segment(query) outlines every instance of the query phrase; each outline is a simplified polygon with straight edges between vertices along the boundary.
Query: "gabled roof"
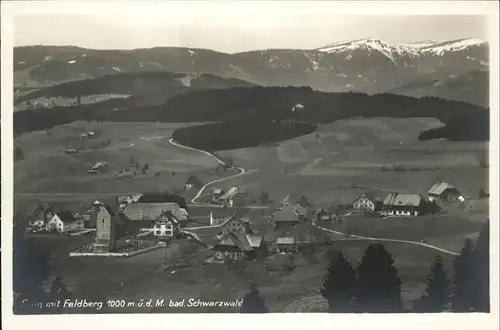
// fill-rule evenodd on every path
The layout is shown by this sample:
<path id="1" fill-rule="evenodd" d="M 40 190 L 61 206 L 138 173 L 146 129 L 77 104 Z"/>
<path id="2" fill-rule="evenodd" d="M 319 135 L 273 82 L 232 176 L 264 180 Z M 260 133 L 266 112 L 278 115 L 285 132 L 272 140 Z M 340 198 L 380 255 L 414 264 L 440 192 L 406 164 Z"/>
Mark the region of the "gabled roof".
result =
<path id="1" fill-rule="evenodd" d="M 384 200 L 383 204 L 386 206 L 419 206 L 422 201 L 423 201 L 423 197 L 419 194 L 413 193 L 390 193 Z"/>
<path id="2" fill-rule="evenodd" d="M 445 190 L 450 189 L 456 189 L 454 186 L 448 183 L 440 181 L 435 184 L 429 189 L 428 194 L 437 195 L 441 195 Z"/>
<path id="3" fill-rule="evenodd" d="M 247 237 L 250 236 L 239 232 L 237 232 L 229 231 L 217 244 L 217 245 L 228 246 L 234 246 L 238 248 L 243 251 L 247 252 L 253 250 L 252 243 L 250 239 Z"/>
<path id="4" fill-rule="evenodd" d="M 369 191 L 365 192 L 360 195 L 353 200 L 353 203 L 362 198 L 366 198 L 373 202 L 379 201 L 381 199 L 380 196 L 377 195 L 376 192 L 372 191 Z"/>
<path id="5" fill-rule="evenodd" d="M 124 209 L 123 213 L 126 217 L 132 221 L 137 221 L 146 220 L 153 221 L 157 220 L 164 211 L 171 211 L 175 216 L 179 212 L 180 206 L 176 203 L 131 203 Z"/>
<path id="6" fill-rule="evenodd" d="M 56 214 L 60 220 L 64 223 L 67 223 L 76 221 L 76 220 L 72 213 L 68 211 L 63 211 L 56 213 Z"/>
<path id="7" fill-rule="evenodd" d="M 224 199 L 229 199 L 235 196 L 239 189 L 238 187 L 231 187 L 226 193 L 219 198 Z"/>
<path id="8" fill-rule="evenodd" d="M 188 220 L 188 214 L 187 210 L 183 208 L 179 208 L 179 210 L 173 214 L 177 217 L 177 219 L 181 221 L 185 221 Z"/>
<path id="9" fill-rule="evenodd" d="M 216 189 L 213 189 L 213 194 L 222 194 L 223 192 L 223 190 L 218 188 L 214 188 Z"/>
<path id="10" fill-rule="evenodd" d="M 293 207 L 287 206 L 278 211 L 274 213 L 272 220 L 272 221 L 277 222 L 299 222 L 297 214 L 294 209 Z"/>
<path id="11" fill-rule="evenodd" d="M 179 224 L 179 219 L 170 211 L 166 211 L 161 214 L 162 218 L 162 220 L 165 219 L 175 225 Z"/>

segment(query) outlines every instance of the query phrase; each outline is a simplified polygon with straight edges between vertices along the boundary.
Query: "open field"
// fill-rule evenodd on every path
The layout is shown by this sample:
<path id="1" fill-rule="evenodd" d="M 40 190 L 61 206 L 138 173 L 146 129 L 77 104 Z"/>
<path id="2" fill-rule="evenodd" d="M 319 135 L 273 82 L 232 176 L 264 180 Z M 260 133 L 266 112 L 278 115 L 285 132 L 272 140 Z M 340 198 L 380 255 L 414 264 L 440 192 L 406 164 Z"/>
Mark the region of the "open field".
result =
<path id="1" fill-rule="evenodd" d="M 387 192 L 400 191 L 425 193 L 438 180 L 449 181 L 468 197 L 477 198 L 479 190 L 488 186 L 488 169 L 480 167 L 478 158 L 487 154 L 488 144 L 481 142 L 454 142 L 443 140 L 417 141 L 418 133 L 422 130 L 442 125 L 437 119 L 417 118 L 405 119 L 375 118 L 373 119 L 350 119 L 324 125 L 321 129 L 321 138 L 316 142 L 315 133 L 283 142 L 278 145 L 221 152 L 222 155 L 232 157 L 238 165 L 248 168 L 260 168 L 260 172 L 235 179 L 232 183 L 239 181 L 250 189 L 269 192 L 270 198 L 280 200 L 299 187 L 301 192 L 317 205 L 324 205 L 341 202 L 349 203 L 361 193 L 367 190 L 375 189 Z M 393 165 L 404 165 L 416 169 L 412 171 L 396 171 L 390 170 Z M 383 166 L 390 169 L 382 171 Z"/>
<path id="2" fill-rule="evenodd" d="M 23 149 L 26 159 L 15 164 L 15 193 L 80 192 L 92 193 L 113 192 L 139 192 L 143 191 L 181 189 L 190 175 L 196 175 L 203 183 L 231 173 L 213 173 L 217 164 L 215 160 L 205 155 L 193 151 L 175 147 L 168 143 L 168 138 L 179 125 L 174 124 L 136 123 L 94 123 L 78 122 L 50 129 L 49 133 L 35 132 L 15 138 L 15 146 Z M 88 141 L 95 144 L 101 141 L 111 141 L 109 146 L 84 150 L 76 154 L 64 154 L 69 140 L 78 140 L 80 132 L 95 131 L 99 136 Z M 117 177 L 119 171 L 131 165 L 131 161 L 149 165 L 149 172 L 143 176 L 138 170 L 137 175 Z M 106 161 L 109 165 L 108 171 L 98 175 L 88 175 L 86 170 L 99 161 Z M 160 177 L 154 176 L 154 172 L 160 172 Z"/>
<path id="3" fill-rule="evenodd" d="M 383 218 L 366 218 L 362 216 L 346 216 L 341 224 L 320 225 L 323 227 L 341 232 L 368 237 L 372 237 L 413 241 L 419 242 L 423 240 L 430 244 L 458 253 L 463 246 L 465 238 L 470 238 L 475 240 L 485 220 L 478 222 L 471 221 L 465 218 L 455 217 L 448 215 L 440 216 L 399 217 Z"/>
<path id="4" fill-rule="evenodd" d="M 161 249 L 145 254 L 127 258 L 94 258 L 90 257 L 70 258 L 67 253 L 78 246 L 88 241 L 91 237 L 55 237 L 40 238 L 36 240 L 40 247 L 49 248 L 51 252 L 50 268 L 51 272 L 62 275 L 65 282 L 75 294 L 98 299 L 125 299 L 129 301 L 138 301 L 142 299 L 178 299 L 182 298 L 219 299 L 240 299 L 247 291 L 251 282 L 257 283 L 263 297 L 272 312 L 288 311 L 285 307 L 301 299 L 307 299 L 318 295 L 320 284 L 326 268 L 326 252 L 330 249 L 339 249 L 347 256 L 354 266 L 358 263 L 364 250 L 369 243 L 364 241 L 334 241 L 329 247 L 317 247 L 312 254 L 299 254 L 294 257 L 295 269 L 291 271 L 266 271 L 264 262 L 249 263 L 244 267 L 229 268 L 222 264 L 204 265 L 201 262 L 209 251 L 195 243 L 186 241 L 180 241 L 170 244 L 167 250 Z M 418 246 L 393 243 L 386 243 L 386 249 L 395 256 L 397 270 L 403 282 L 403 297 L 407 306 L 423 293 L 425 279 L 433 259 L 438 255 L 442 256 L 448 274 L 452 273 L 452 256 Z M 150 310 L 157 312 L 198 312 L 209 311 L 200 308 L 170 309 Z M 191 264 L 184 268 L 174 268 L 183 259 Z M 325 311 L 320 308 L 316 310 L 313 303 L 307 308 L 313 311 Z M 133 310 L 121 309 L 114 312 L 129 312 Z M 187 250 L 193 251 L 192 255 L 185 257 Z M 162 264 L 167 260 L 167 268 Z M 238 311 L 225 309 L 225 312 Z"/>

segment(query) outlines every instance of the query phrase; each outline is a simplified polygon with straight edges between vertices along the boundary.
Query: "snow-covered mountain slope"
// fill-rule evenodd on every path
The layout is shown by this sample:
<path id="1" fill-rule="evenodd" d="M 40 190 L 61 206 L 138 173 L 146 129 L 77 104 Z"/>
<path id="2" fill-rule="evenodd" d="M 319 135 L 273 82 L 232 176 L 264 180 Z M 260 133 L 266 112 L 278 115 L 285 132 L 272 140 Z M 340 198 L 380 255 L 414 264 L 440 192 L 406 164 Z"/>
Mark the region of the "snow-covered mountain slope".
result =
<path id="1" fill-rule="evenodd" d="M 442 56 L 449 52 L 456 52 L 466 50 L 474 47 L 478 47 L 483 46 L 487 44 L 484 40 L 469 38 L 467 39 L 461 39 L 446 41 L 426 41 L 406 44 L 400 46 L 410 48 L 415 50 L 423 55 L 432 54 Z"/>
<path id="2" fill-rule="evenodd" d="M 446 41 L 429 41 L 400 45 L 394 45 L 377 38 L 355 40 L 339 42 L 315 49 L 269 49 L 230 54 L 203 49 L 196 49 L 169 47 L 131 50 L 94 50 L 75 47 L 20 47 L 14 49 L 14 75 L 15 85 L 29 87 L 54 84 L 66 81 L 95 78 L 115 73 L 165 71 L 190 74 L 207 73 L 224 78 L 235 78 L 264 86 L 309 86 L 316 90 L 331 92 L 350 91 L 372 93 L 384 92 L 411 82 L 425 75 L 459 75 L 469 71 L 488 69 L 488 44 L 476 39 L 465 39 Z"/>
<path id="3" fill-rule="evenodd" d="M 344 41 L 331 44 L 317 49 L 317 51 L 328 53 L 343 53 L 347 54 L 346 59 L 352 56 L 352 52 L 356 50 L 364 50 L 371 54 L 373 52 L 379 52 L 395 63 L 397 62 L 397 57 L 406 57 L 415 58 L 420 54 L 416 48 L 405 46 L 394 46 L 378 38 L 369 38 L 367 39 L 363 39 L 352 41 Z"/>

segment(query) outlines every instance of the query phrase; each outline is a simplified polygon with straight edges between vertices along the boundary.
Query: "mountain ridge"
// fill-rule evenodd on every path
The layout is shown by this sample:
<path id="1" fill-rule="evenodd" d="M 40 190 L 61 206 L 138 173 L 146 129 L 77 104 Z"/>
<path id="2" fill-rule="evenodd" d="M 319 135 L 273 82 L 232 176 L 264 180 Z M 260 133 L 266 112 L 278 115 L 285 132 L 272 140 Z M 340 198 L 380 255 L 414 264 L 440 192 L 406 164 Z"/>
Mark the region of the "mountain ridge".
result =
<path id="1" fill-rule="evenodd" d="M 70 46 L 26 46 L 14 48 L 14 74 L 16 86 L 25 86 L 48 85 L 68 81 L 94 78 L 118 72 L 166 71 L 187 73 L 208 73 L 224 78 L 235 78 L 254 84 L 265 86 L 309 86 L 315 90 L 327 92 L 339 92 L 350 91 L 370 93 L 380 93 L 405 84 L 417 79 L 421 76 L 438 72 L 445 74 L 461 74 L 468 71 L 488 68 L 488 43 L 471 39 L 448 40 L 445 46 L 442 41 L 434 41 L 435 51 L 431 51 L 430 41 L 415 43 L 414 47 L 393 45 L 376 38 L 369 38 L 330 44 L 335 45 L 335 50 L 326 51 L 324 47 L 313 49 L 274 49 L 247 51 L 230 54 L 206 49 L 182 47 L 168 47 L 142 48 L 130 50 L 95 50 Z"/>

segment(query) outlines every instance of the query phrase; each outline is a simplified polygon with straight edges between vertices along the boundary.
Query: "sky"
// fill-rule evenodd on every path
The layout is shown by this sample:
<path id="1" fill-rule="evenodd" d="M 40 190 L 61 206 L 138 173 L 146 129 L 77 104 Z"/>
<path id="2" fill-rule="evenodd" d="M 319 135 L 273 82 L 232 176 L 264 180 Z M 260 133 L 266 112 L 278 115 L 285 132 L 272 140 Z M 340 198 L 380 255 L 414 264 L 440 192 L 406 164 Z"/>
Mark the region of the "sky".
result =
<path id="1" fill-rule="evenodd" d="M 125 49 L 176 46 L 195 48 L 203 48 L 230 53 L 251 50 L 275 48 L 294 48 L 307 49 L 316 48 L 338 41 L 376 37 L 393 44 L 405 43 L 426 40 L 446 40 L 462 38 L 476 38 L 488 41 L 487 16 L 450 15 L 415 15 L 411 16 L 399 15 L 367 15 L 338 14 L 326 11 L 314 10 L 304 11 L 289 5 L 285 10 L 274 7 L 267 11 L 245 10 L 234 8 L 222 10 L 204 10 L 202 5 L 189 8 L 178 3 L 176 7 L 162 8 L 150 7 L 136 11 L 105 13 L 99 16 L 88 14 L 74 15 L 75 9 L 68 14 L 56 15 L 17 15 L 14 20 L 14 46 L 35 45 L 70 45 L 98 49 Z"/>

